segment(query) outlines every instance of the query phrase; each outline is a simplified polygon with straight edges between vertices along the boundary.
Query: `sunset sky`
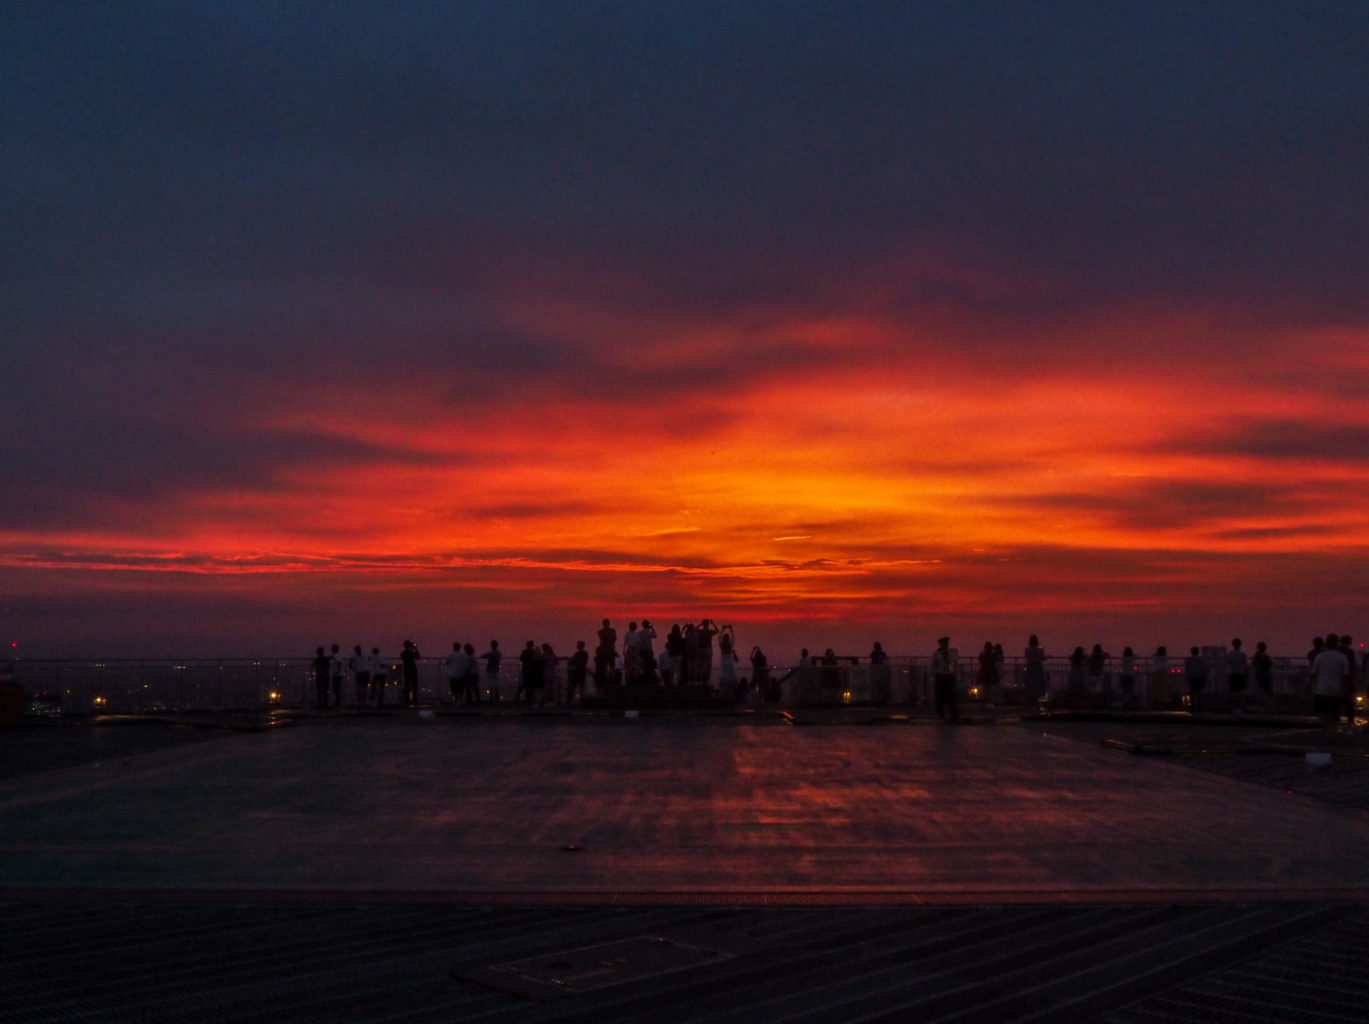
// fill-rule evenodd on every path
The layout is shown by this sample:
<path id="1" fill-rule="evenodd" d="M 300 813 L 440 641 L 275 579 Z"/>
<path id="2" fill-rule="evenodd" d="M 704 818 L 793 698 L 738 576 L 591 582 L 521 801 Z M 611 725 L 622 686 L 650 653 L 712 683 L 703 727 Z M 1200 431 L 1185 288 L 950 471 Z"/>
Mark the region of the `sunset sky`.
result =
<path id="1" fill-rule="evenodd" d="M 782 661 L 801 645 L 924 654 L 947 632 L 965 649 L 1040 633 L 1048 648 L 1268 641 L 1278 653 L 1303 651 L 1314 632 L 1369 629 L 1369 8 L 1358 2 L 504 3 L 8 3 L 0 15 L 4 431 L 0 431 L 0 628 L 29 655 L 280 655 L 351 643 L 550 640 L 559 650 L 591 635 L 599 620 L 717 618 Z"/>

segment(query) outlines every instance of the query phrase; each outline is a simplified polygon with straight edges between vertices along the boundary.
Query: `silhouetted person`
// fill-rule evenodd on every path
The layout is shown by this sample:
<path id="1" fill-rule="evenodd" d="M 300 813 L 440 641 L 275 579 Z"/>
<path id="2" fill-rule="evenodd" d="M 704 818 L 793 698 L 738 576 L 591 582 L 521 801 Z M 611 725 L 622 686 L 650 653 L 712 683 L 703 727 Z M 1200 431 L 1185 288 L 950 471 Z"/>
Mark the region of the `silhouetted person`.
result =
<path id="1" fill-rule="evenodd" d="M 940 637 L 938 641 L 938 646 L 931 659 L 931 666 L 934 684 L 934 704 L 938 717 L 944 720 L 959 721 L 957 687 L 958 660 L 956 651 L 949 647 L 949 637 Z"/>
<path id="2" fill-rule="evenodd" d="M 994 703 L 997 684 L 997 665 L 992 642 L 986 642 L 982 650 L 977 657 L 978 666 L 977 677 L 977 684 L 981 698 L 991 705 Z"/>
<path id="3" fill-rule="evenodd" d="M 720 631 L 713 620 L 705 618 L 695 629 L 694 669 L 696 681 L 705 684 L 711 684 L 713 653 L 713 639 Z"/>
<path id="4" fill-rule="evenodd" d="M 479 667 L 474 646 L 467 642 L 462 649 L 465 656 L 465 661 L 462 685 L 465 704 L 476 704 L 481 703 L 481 698 L 479 684 Z"/>
<path id="5" fill-rule="evenodd" d="M 1308 666 L 1307 677 L 1310 686 L 1314 687 L 1315 683 L 1315 678 L 1312 672 L 1312 665 L 1315 663 L 1316 659 L 1325 648 L 1325 642 L 1324 638 L 1320 636 L 1313 637 L 1312 647 L 1307 654 L 1307 662 Z"/>
<path id="6" fill-rule="evenodd" d="M 1227 671 L 1227 685 L 1233 711 L 1240 712 L 1245 710 L 1248 672 L 1248 657 L 1242 649 L 1242 642 L 1240 638 L 1234 638 L 1226 655 Z"/>
<path id="7" fill-rule="evenodd" d="M 1307 653 L 1307 668 L 1305 678 L 1309 689 L 1315 689 L 1315 676 L 1312 669 L 1317 657 L 1325 648 L 1325 639 L 1321 636 L 1315 636 L 1312 641 L 1312 647 Z"/>
<path id="8" fill-rule="evenodd" d="M 535 695 L 541 688 L 543 667 L 540 653 L 533 640 L 528 640 L 519 656 L 520 668 L 520 682 L 515 694 L 515 703 L 533 703 Z"/>
<path id="9" fill-rule="evenodd" d="M 617 650 L 617 634 L 609 619 L 605 618 L 597 635 L 598 641 L 594 657 L 596 687 L 601 690 L 610 684 Z"/>
<path id="10" fill-rule="evenodd" d="M 1352 637 L 1346 633 L 1339 636 L 1339 648 L 1346 657 L 1349 669 L 1346 682 L 1346 694 L 1344 708 L 1347 724 L 1353 727 L 1355 723 L 1356 709 L 1357 679 L 1357 660 L 1353 645 Z"/>
<path id="11" fill-rule="evenodd" d="M 1031 635 L 1027 647 L 1024 652 L 1026 697 L 1029 707 L 1034 708 L 1046 694 L 1045 652 L 1036 635 Z"/>
<path id="12" fill-rule="evenodd" d="M 654 684 L 657 679 L 657 666 L 654 647 L 654 641 L 657 637 L 657 632 L 649 620 L 643 619 L 640 627 L 637 632 L 637 642 L 639 651 L 641 679 L 648 684 Z"/>
<path id="13" fill-rule="evenodd" d="M 493 703 L 502 700 L 499 687 L 502 656 L 497 640 L 491 640 L 489 649 L 480 656 L 485 664 L 484 668 L 485 686 Z"/>
<path id="14" fill-rule="evenodd" d="M 1155 707 L 1168 707 L 1171 702 L 1170 675 L 1170 665 L 1166 647 L 1162 645 L 1157 647 L 1156 651 L 1151 660 L 1151 672 L 1152 700 Z"/>
<path id="15" fill-rule="evenodd" d="M 446 658 L 446 673 L 449 686 L 449 690 L 453 703 L 458 703 L 464 688 L 465 666 L 466 657 L 461 642 L 453 642 L 451 651 Z"/>
<path id="16" fill-rule="evenodd" d="M 329 684 L 331 673 L 332 660 L 325 652 L 324 647 L 320 646 L 316 648 L 316 655 L 313 661 L 316 687 L 316 709 L 323 709 L 327 707 Z"/>
<path id="17" fill-rule="evenodd" d="M 887 656 L 880 642 L 875 641 L 869 656 L 870 664 L 870 678 L 872 699 L 886 704 L 891 698 L 892 682 L 892 673 Z"/>
<path id="18" fill-rule="evenodd" d="M 401 654 L 401 662 L 405 707 L 418 707 L 418 660 L 421 656 L 414 642 L 410 640 L 405 640 Z"/>
<path id="19" fill-rule="evenodd" d="M 779 688 L 777 684 L 772 683 L 767 659 L 762 649 L 758 646 L 753 646 L 750 656 L 750 661 L 752 668 L 752 683 L 757 699 L 772 703 L 779 701 Z"/>
<path id="20" fill-rule="evenodd" d="M 1193 645 L 1189 656 L 1184 663 L 1184 670 L 1190 696 L 1190 710 L 1194 713 L 1199 711 L 1203 703 L 1208 674 L 1208 668 L 1200 653 L 1199 647 Z"/>
<path id="21" fill-rule="evenodd" d="M 357 706 L 361 707 L 366 704 L 369 688 L 371 673 L 369 660 L 363 653 L 361 645 L 355 645 L 352 656 L 349 660 L 349 666 L 355 682 L 357 697 Z"/>
<path id="22" fill-rule="evenodd" d="M 1323 648 L 1317 655 L 1312 665 L 1315 710 L 1323 725 L 1330 733 L 1336 730 L 1343 703 L 1350 670 L 1350 665 L 1345 655 L 1339 648 L 1339 638 L 1334 634 L 1328 634 Z"/>
<path id="23" fill-rule="evenodd" d="M 807 648 L 802 648 L 797 665 L 774 682 L 775 690 L 782 700 L 782 691 L 784 684 L 792 679 L 796 680 L 790 688 L 790 703 L 799 703 L 810 699 L 813 682 L 814 662 Z"/>
<path id="24" fill-rule="evenodd" d="M 589 655 L 584 641 L 577 641 L 575 651 L 570 657 L 567 669 L 567 682 L 566 701 L 568 705 L 573 703 L 577 695 L 583 700 L 584 696 L 588 672 Z"/>
<path id="25" fill-rule="evenodd" d="M 388 679 L 388 667 L 382 657 L 378 647 L 373 647 L 368 659 L 371 675 L 371 687 L 374 692 L 376 707 L 383 707 L 384 692 Z"/>
<path id="26" fill-rule="evenodd" d="M 345 673 L 345 664 L 340 652 L 339 644 L 333 644 L 331 648 L 330 671 L 331 686 L 333 697 L 333 707 L 341 707 L 342 701 L 343 678 Z"/>
<path id="27" fill-rule="evenodd" d="M 730 627 L 725 627 L 719 635 L 719 692 L 734 697 L 741 697 L 736 671 L 737 657 L 735 651 L 735 639 Z"/>
<path id="28" fill-rule="evenodd" d="M 540 685 L 537 692 L 537 706 L 552 703 L 557 699 L 558 691 L 558 658 L 551 644 L 544 641 L 540 648 L 542 672 Z"/>
<path id="29" fill-rule="evenodd" d="M 698 683 L 698 644 L 695 625 L 691 622 L 684 625 L 681 631 L 681 639 L 679 655 L 679 661 L 676 667 L 677 678 L 681 685 Z"/>
<path id="30" fill-rule="evenodd" d="M 661 660 L 662 684 L 669 685 L 673 682 L 680 686 L 690 682 L 686 675 L 684 636 L 679 625 L 674 623 L 666 638 L 664 646 L 664 654 Z"/>
<path id="31" fill-rule="evenodd" d="M 1272 659 L 1267 650 L 1267 644 L 1260 640 L 1257 644 L 1256 651 L 1249 661 L 1256 690 L 1262 703 L 1267 710 L 1272 709 L 1273 703 L 1272 686 L 1273 666 Z"/>
<path id="32" fill-rule="evenodd" d="M 1119 676 L 1119 686 L 1122 692 L 1122 704 L 1124 708 L 1130 709 L 1136 706 L 1137 663 L 1132 647 L 1125 646 L 1121 658 Z"/>
<path id="33" fill-rule="evenodd" d="M 1110 704 L 1111 694 L 1107 673 L 1107 665 L 1110 660 L 1110 654 L 1104 651 L 1100 644 L 1095 644 L 1087 660 L 1086 665 L 1089 681 L 1088 688 L 1091 693 L 1097 693 L 1099 702 L 1105 705 Z"/>
<path id="34" fill-rule="evenodd" d="M 820 660 L 819 675 L 820 686 L 826 689 L 840 689 L 841 679 L 838 659 L 833 649 L 829 647 L 824 652 Z"/>
<path id="35" fill-rule="evenodd" d="M 625 634 L 623 648 L 623 669 L 626 684 L 631 687 L 641 684 L 643 674 L 641 646 L 638 636 L 639 631 L 637 621 L 630 621 L 627 633 Z"/>
<path id="36" fill-rule="evenodd" d="M 1082 646 L 1077 646 L 1070 655 L 1068 660 L 1070 673 L 1069 677 L 1068 690 L 1074 700 L 1079 700 L 1086 691 L 1085 671 L 1087 660 L 1087 656 Z"/>

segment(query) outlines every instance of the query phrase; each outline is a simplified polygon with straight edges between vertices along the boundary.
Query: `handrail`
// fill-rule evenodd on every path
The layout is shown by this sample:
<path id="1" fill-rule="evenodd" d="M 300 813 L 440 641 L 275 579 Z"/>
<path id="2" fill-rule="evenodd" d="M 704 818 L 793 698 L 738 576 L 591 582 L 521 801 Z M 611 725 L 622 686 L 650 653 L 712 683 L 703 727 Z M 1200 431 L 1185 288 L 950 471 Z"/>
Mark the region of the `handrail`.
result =
<path id="1" fill-rule="evenodd" d="M 12 675 L 31 700 L 54 706 L 66 714 L 179 712 L 199 709 L 222 711 L 313 707 L 317 698 L 312 657 L 219 659 L 25 659 L 12 662 Z M 805 670 L 790 660 L 770 664 L 771 679 L 785 679 L 785 702 L 906 704 L 931 699 L 930 656 L 888 656 L 886 666 L 872 665 L 868 657 L 841 655 L 825 677 L 821 664 Z M 1117 658 L 1113 658 L 1102 674 L 1073 678 L 1066 657 L 1046 658 L 1047 696 L 1085 695 L 1100 697 L 1121 692 Z M 451 702 L 443 658 L 419 658 L 418 699 L 423 705 Z M 1278 695 L 1302 694 L 1307 688 L 1307 659 L 1274 658 L 1273 692 Z M 1020 696 L 1027 670 L 1024 657 L 1006 657 L 993 683 L 1009 696 Z M 509 701 L 517 693 L 520 667 L 515 657 L 505 657 L 494 694 Z M 957 672 L 960 686 L 975 697 L 981 682 L 977 654 L 960 655 Z M 386 659 L 385 704 L 402 701 L 399 659 Z M 567 658 L 557 657 L 549 678 L 548 698 L 556 700 L 564 689 Z M 1152 658 L 1137 657 L 1137 689 L 1143 699 L 1152 692 Z M 1209 695 L 1225 693 L 1225 662 L 1210 658 Z M 1182 658 L 1170 657 L 1167 689 L 1173 693 L 1185 692 Z M 343 680 L 343 706 L 360 707 L 354 678 L 349 675 Z M 745 662 L 738 662 L 737 675 L 743 679 L 751 674 Z M 718 666 L 715 657 L 712 680 L 717 682 Z M 481 686 L 489 682 L 482 670 Z"/>

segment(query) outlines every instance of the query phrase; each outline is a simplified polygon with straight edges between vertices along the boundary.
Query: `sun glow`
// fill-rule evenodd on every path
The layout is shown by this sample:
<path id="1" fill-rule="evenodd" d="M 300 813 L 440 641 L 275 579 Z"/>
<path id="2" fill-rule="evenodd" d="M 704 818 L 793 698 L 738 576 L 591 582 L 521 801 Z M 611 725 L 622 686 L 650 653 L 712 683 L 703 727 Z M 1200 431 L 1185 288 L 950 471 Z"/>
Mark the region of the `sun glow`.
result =
<path id="1" fill-rule="evenodd" d="M 249 435 L 310 438 L 319 457 L 283 459 L 260 481 L 190 487 L 106 510 L 104 528 L 17 530 L 0 539 L 7 564 L 29 572 L 96 574 L 118 588 L 139 577 L 302 580 L 313 577 L 353 594 L 442 590 L 453 602 L 527 611 L 530 596 L 563 612 L 632 603 L 687 611 L 702 606 L 759 621 L 874 616 L 905 605 L 956 615 L 1009 602 L 1020 611 L 1159 608 L 1178 591 L 1195 591 L 1194 566 L 1235 559 L 1214 574 L 1230 582 L 1238 564 L 1369 542 L 1369 512 L 1356 503 L 1320 501 L 1319 490 L 1363 487 L 1363 462 L 1309 456 L 1292 475 L 1270 476 L 1262 447 L 1278 450 L 1278 436 L 1229 434 L 1253 401 L 1273 400 L 1262 384 L 1235 391 L 1223 380 L 1162 387 L 1138 377 L 1134 364 L 1045 373 L 986 373 L 942 353 L 929 363 L 893 327 L 845 322 L 769 328 L 759 345 L 834 346 L 816 362 L 746 374 L 727 387 L 635 398 L 630 387 L 591 396 L 543 387 L 453 410 L 440 393 L 366 417 L 292 403 L 253 422 Z M 719 328 L 699 350 L 720 361 L 752 344 L 745 331 Z M 646 366 L 652 374 L 669 372 L 668 360 Z"/>

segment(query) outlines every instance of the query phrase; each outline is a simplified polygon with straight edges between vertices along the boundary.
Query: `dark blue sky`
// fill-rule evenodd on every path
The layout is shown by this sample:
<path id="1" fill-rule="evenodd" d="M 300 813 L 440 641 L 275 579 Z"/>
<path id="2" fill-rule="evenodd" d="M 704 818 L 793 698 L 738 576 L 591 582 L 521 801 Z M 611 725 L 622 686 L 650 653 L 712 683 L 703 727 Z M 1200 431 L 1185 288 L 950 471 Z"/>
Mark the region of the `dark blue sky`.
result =
<path id="1" fill-rule="evenodd" d="M 430 414 L 404 405 L 408 389 L 484 412 L 566 391 L 616 409 L 612 425 L 662 442 L 739 415 L 714 401 L 720 376 L 739 392 L 770 387 L 780 369 L 808 375 L 856 370 L 896 384 L 935 368 L 972 373 L 986 364 L 1011 382 L 1094 367 L 1171 387 L 1231 371 L 1256 398 L 1190 441 L 1208 457 L 1325 456 L 1364 472 L 1364 334 L 1369 307 L 1369 12 L 1362 3 L 1091 3 L 269 3 L 9 4 L 0 13 L 0 114 L 7 153 L 0 204 L 1 354 L 13 425 L 0 443 L 10 497 L 0 517 L 4 548 L 19 564 L 133 535 L 157 549 L 188 545 L 187 514 L 232 534 L 242 520 L 193 508 L 207 490 L 294 494 L 300 467 L 482 465 L 457 444 L 435 454 L 416 433 Z M 632 412 L 618 385 L 624 365 L 661 359 L 687 333 L 728 338 L 632 385 L 651 412 Z M 389 430 L 353 434 L 297 412 L 318 401 L 342 407 L 387 401 Z M 880 324 L 897 336 L 835 345 L 794 324 Z M 1345 401 L 1337 416 L 1314 415 L 1299 396 L 1321 379 Z M 1287 405 L 1269 403 L 1270 380 L 1296 383 Z"/>
<path id="2" fill-rule="evenodd" d="M 272 289 L 451 286 L 454 273 L 519 268 L 554 259 L 644 272 L 668 302 L 724 304 L 805 295 L 834 259 L 869 268 L 915 240 L 994 274 L 1040 278 L 1059 303 L 1139 298 L 1274 304 L 1279 312 L 1364 312 L 1359 267 L 1365 263 L 1369 15 L 1359 3 L 1069 4 L 406 4 L 279 4 L 37 5 L 5 15 L 4 128 L 20 159 L 8 161 L 6 266 L 19 275 L 20 297 L 88 307 L 103 320 L 111 294 L 145 304 L 131 318 L 201 314 L 142 297 L 213 275 L 220 290 L 181 301 L 224 304 L 244 316 L 268 314 Z M 767 266 L 738 282 L 736 271 L 763 252 Z M 243 311 L 235 286 L 247 289 L 262 308 Z"/>

